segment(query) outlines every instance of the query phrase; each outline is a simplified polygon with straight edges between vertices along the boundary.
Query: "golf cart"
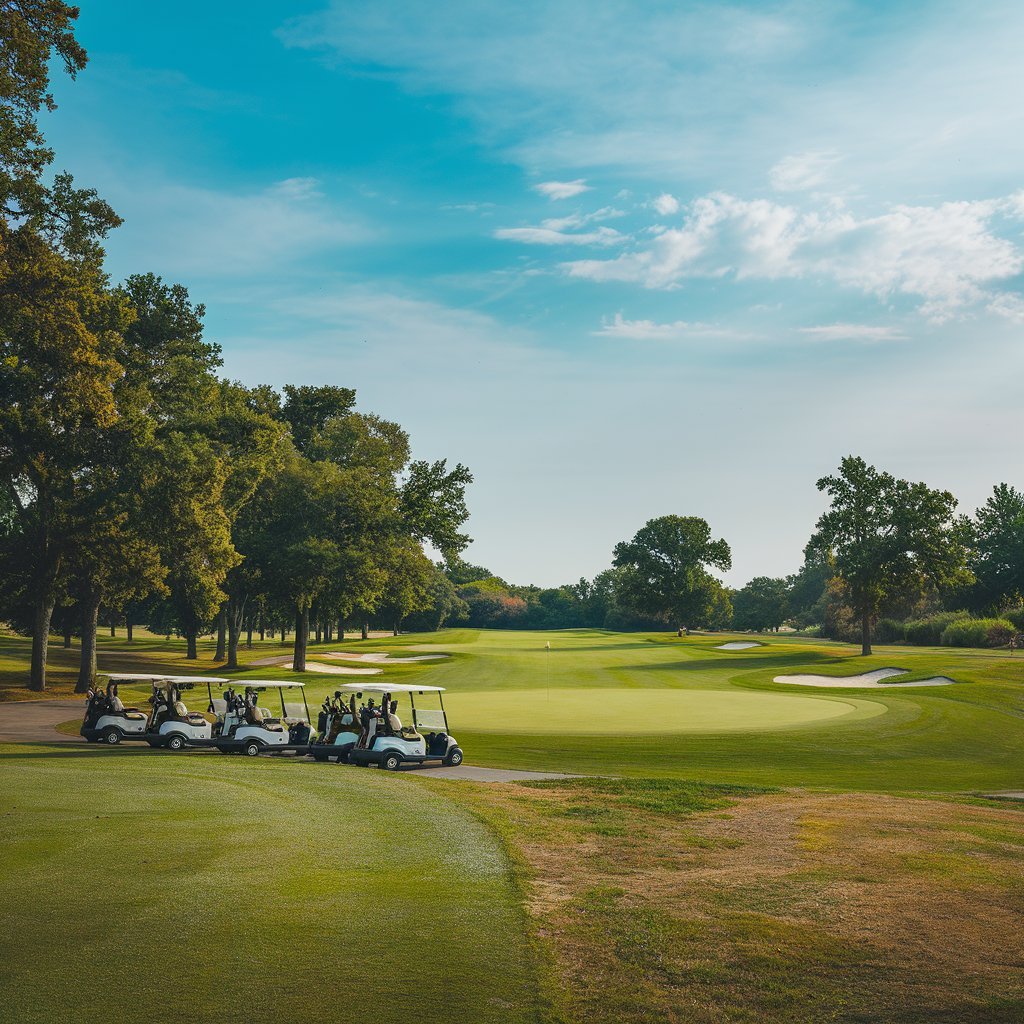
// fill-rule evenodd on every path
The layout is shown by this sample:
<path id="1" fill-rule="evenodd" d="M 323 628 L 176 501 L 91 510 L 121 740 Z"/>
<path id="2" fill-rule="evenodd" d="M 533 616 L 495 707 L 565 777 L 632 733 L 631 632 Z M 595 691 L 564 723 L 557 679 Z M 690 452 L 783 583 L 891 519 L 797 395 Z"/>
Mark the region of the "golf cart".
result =
<path id="1" fill-rule="evenodd" d="M 421 764 L 435 762 L 447 766 L 457 766 L 463 761 L 463 752 L 449 732 L 447 719 L 441 694 L 445 688 L 382 683 L 376 686 L 364 686 L 363 691 L 382 695 L 381 706 L 375 706 L 372 697 L 360 711 L 362 730 L 358 741 L 348 754 L 348 762 L 362 766 L 375 764 L 388 770 L 397 771 L 404 762 Z M 395 696 L 408 694 L 413 725 L 404 727 L 397 715 L 398 701 Z M 414 694 L 437 693 L 439 709 L 416 709 Z"/>
<path id="2" fill-rule="evenodd" d="M 229 687 L 221 700 L 215 700 L 210 692 L 210 706 L 218 715 L 218 726 L 210 743 L 223 753 L 239 752 L 251 757 L 264 752 L 292 752 L 298 754 L 309 753 L 311 735 L 308 706 L 305 697 L 303 682 L 257 680 L 245 686 L 244 694 L 239 694 Z M 281 717 L 274 717 L 268 709 L 259 705 L 260 694 L 266 691 L 278 691 L 281 707 Z M 289 689 L 297 689 L 302 697 L 302 704 L 305 714 L 290 715 L 285 702 L 285 691 Z"/>
<path id="3" fill-rule="evenodd" d="M 211 722 L 201 714 L 188 711 L 181 699 L 182 692 L 193 687 L 197 682 L 220 683 L 227 680 L 207 677 L 183 677 L 130 673 L 106 673 L 108 680 L 105 690 L 98 687 L 89 693 L 84 721 L 79 733 L 89 741 L 116 745 L 125 740 L 140 740 L 148 742 L 151 746 L 180 750 L 189 742 L 211 737 Z M 152 688 L 149 712 L 133 707 L 125 707 L 118 694 L 119 683 L 151 682 Z"/>
<path id="4" fill-rule="evenodd" d="M 332 697 L 328 696 L 324 701 L 318 717 L 318 727 L 316 740 L 310 745 L 310 754 L 318 761 L 334 760 L 338 763 L 344 763 L 348 758 L 348 754 L 358 741 L 361 731 L 360 717 L 356 702 L 362 695 L 362 691 L 348 694 L 337 690 Z"/>

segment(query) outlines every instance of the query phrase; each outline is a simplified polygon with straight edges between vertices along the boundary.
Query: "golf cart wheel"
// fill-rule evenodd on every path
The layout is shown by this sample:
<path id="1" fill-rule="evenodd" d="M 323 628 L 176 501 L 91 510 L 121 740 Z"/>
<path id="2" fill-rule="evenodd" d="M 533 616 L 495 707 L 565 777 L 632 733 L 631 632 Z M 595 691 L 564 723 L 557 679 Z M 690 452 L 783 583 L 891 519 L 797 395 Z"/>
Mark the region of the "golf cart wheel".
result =
<path id="1" fill-rule="evenodd" d="M 105 728 L 102 738 L 103 738 L 103 742 L 109 745 L 116 745 L 120 743 L 122 738 L 121 731 L 113 726 Z"/>
<path id="2" fill-rule="evenodd" d="M 389 771 L 398 771 L 402 763 L 402 758 L 400 754 L 393 752 L 384 756 L 382 763 L 382 767 Z"/>
<path id="3" fill-rule="evenodd" d="M 185 746 L 185 739 L 181 735 L 175 734 L 168 739 L 166 745 L 168 750 L 175 752 L 181 751 Z"/>
<path id="4" fill-rule="evenodd" d="M 457 766 L 461 764 L 463 760 L 463 751 L 458 747 L 454 747 L 447 755 L 443 763 L 448 766 Z"/>
<path id="5" fill-rule="evenodd" d="M 262 745 L 256 741 L 249 741 L 243 748 L 243 753 L 249 757 L 254 757 L 260 754 L 262 750 Z"/>

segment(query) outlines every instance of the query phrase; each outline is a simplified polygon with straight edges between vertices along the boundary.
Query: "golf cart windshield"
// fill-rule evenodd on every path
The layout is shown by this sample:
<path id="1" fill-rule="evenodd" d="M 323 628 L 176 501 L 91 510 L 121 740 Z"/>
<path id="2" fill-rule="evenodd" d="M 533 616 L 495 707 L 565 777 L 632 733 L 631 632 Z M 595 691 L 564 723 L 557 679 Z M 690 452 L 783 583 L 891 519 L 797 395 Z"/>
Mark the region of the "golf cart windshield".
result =
<path id="1" fill-rule="evenodd" d="M 261 707 L 265 698 L 268 704 L 280 702 L 281 716 L 285 721 L 310 721 L 310 717 L 304 691 L 304 683 L 289 681 L 263 680 L 253 680 L 246 684 L 246 688 L 255 690 L 259 695 Z M 271 699 L 271 694 L 276 691 L 277 696 Z"/>
<path id="2" fill-rule="evenodd" d="M 408 702 L 407 707 L 411 712 L 412 725 L 419 731 L 449 731 L 442 695 L 445 688 L 433 686 L 419 686 L 407 684 L 398 684 L 375 683 L 359 687 L 363 692 L 387 695 L 394 701 L 398 701 L 407 696 Z M 432 703 L 434 694 L 440 707 L 435 709 L 422 707 L 424 697 Z M 422 698 L 417 705 L 416 697 Z"/>

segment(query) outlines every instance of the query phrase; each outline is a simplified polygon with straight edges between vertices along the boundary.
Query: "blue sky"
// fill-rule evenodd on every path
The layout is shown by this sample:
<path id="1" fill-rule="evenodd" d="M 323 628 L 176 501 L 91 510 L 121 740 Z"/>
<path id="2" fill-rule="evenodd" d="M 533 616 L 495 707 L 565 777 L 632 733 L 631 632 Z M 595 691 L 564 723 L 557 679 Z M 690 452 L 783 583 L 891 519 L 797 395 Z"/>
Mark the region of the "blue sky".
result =
<path id="1" fill-rule="evenodd" d="M 999 480 L 1020 485 L 1024 323 L 1023 6 L 1012 3 L 705 3 L 250 3 L 146 5 L 85 0 L 78 31 L 92 61 L 76 83 L 57 82 L 58 111 L 46 124 L 60 164 L 99 189 L 127 221 L 109 240 L 109 269 L 116 278 L 147 269 L 185 284 L 207 307 L 208 335 L 223 344 L 227 374 L 248 383 L 339 383 L 357 388 L 362 407 L 398 420 L 411 432 L 417 457 L 462 460 L 474 470 L 469 558 L 514 581 L 554 585 L 605 569 L 613 546 L 656 514 L 701 514 L 733 547 L 732 583 L 794 571 L 823 503 L 813 483 L 853 452 L 897 474 L 951 489 L 970 512 Z"/>

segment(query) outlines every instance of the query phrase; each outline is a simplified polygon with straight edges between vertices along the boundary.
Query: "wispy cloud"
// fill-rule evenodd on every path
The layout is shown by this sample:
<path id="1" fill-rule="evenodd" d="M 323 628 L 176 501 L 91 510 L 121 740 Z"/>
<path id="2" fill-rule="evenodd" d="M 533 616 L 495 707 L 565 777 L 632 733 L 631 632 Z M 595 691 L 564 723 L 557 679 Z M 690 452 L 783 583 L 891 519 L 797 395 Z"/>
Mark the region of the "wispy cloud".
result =
<path id="1" fill-rule="evenodd" d="M 858 217 L 839 204 L 808 211 L 766 200 L 746 200 L 724 193 L 713 193 L 690 204 L 683 227 L 660 232 L 646 246 L 610 260 L 589 259 L 563 264 L 569 275 L 593 280 L 634 282 L 649 288 L 674 288 L 689 278 L 784 279 L 826 279 L 884 300 L 902 295 L 918 301 L 922 314 L 940 322 L 992 297 L 991 287 L 1024 271 L 1024 253 L 1011 241 L 995 232 L 997 217 L 1016 213 L 1012 202 L 995 200 L 944 203 L 937 206 L 898 206 L 878 216 Z"/>
<path id="2" fill-rule="evenodd" d="M 799 328 L 800 333 L 816 340 L 829 341 L 881 342 L 906 340 L 907 335 L 897 327 L 849 323 L 833 323 L 833 324 Z"/>
<path id="3" fill-rule="evenodd" d="M 834 150 L 808 152 L 786 156 L 771 168 L 769 175 L 772 186 L 778 191 L 801 191 L 819 187 L 826 182 L 830 168 L 839 161 L 839 154 Z"/>
<path id="4" fill-rule="evenodd" d="M 574 197 L 592 189 L 587 185 L 585 179 L 577 179 L 572 181 L 553 181 L 541 182 L 534 186 L 534 190 L 552 200 L 562 200 Z"/>
<path id="5" fill-rule="evenodd" d="M 132 261 L 136 267 L 182 277 L 194 275 L 215 277 L 259 273 L 312 257 L 331 249 L 348 247 L 374 237 L 370 229 L 329 201 L 318 178 L 292 176 L 255 191 L 221 190 L 146 180 L 141 188 L 126 180 L 104 190 L 126 220 L 116 237 L 118 257 Z"/>
<path id="6" fill-rule="evenodd" d="M 497 239 L 531 244 L 548 245 L 598 245 L 605 246 L 618 244 L 624 241 L 626 237 L 613 229 L 602 226 L 593 231 L 572 233 L 558 230 L 545 226 L 539 227 L 505 228 L 496 230 L 492 235 Z"/>
<path id="7" fill-rule="evenodd" d="M 603 319 L 601 328 L 593 333 L 599 336 L 613 337 L 638 340 L 674 340 L 688 338 L 728 338 L 735 339 L 749 337 L 747 333 L 713 324 L 680 320 L 664 323 L 656 322 L 648 319 L 628 320 L 617 312 L 611 320 Z"/>

